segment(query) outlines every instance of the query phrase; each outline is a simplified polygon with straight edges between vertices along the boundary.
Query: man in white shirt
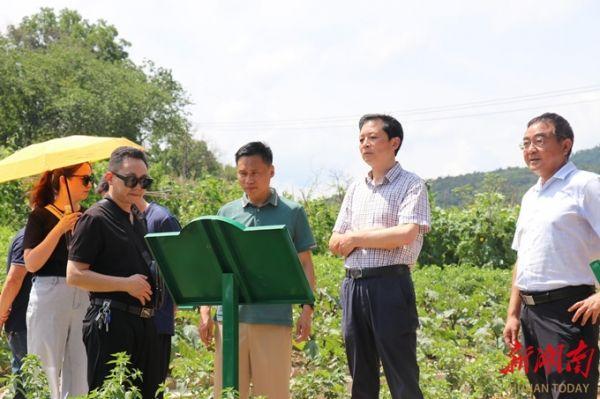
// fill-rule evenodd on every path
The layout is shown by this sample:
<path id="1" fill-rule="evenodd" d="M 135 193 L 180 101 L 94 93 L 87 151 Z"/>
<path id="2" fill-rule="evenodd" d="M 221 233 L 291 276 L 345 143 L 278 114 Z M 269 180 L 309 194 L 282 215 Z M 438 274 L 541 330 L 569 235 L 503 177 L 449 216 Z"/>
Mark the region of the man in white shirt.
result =
<path id="1" fill-rule="evenodd" d="M 536 398 L 596 398 L 598 378 L 598 317 L 600 313 L 600 293 L 594 293 L 596 280 L 589 264 L 600 255 L 600 175 L 579 170 L 569 160 L 574 138 L 573 132 L 568 122 L 558 114 L 546 113 L 531 120 L 520 145 L 526 164 L 540 179 L 524 196 L 512 246 L 518 253 L 504 334 L 505 343 L 513 348 L 518 342 L 518 331 L 522 328 L 526 372 Z"/>

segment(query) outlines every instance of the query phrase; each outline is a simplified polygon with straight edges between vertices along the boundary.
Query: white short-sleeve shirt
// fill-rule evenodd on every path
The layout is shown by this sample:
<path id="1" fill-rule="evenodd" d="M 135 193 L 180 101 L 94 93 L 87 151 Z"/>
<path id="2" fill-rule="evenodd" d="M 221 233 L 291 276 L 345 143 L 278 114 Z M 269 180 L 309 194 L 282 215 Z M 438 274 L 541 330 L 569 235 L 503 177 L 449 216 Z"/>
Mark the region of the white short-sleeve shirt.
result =
<path id="1" fill-rule="evenodd" d="M 594 173 L 579 170 L 569 161 L 542 185 L 540 180 L 526 192 L 523 198 L 512 247 L 518 252 L 517 269 L 515 284 L 520 290 L 531 291 L 545 291 L 573 285 L 595 285 L 596 279 L 589 265 L 594 260 L 600 258 L 600 176 Z"/>

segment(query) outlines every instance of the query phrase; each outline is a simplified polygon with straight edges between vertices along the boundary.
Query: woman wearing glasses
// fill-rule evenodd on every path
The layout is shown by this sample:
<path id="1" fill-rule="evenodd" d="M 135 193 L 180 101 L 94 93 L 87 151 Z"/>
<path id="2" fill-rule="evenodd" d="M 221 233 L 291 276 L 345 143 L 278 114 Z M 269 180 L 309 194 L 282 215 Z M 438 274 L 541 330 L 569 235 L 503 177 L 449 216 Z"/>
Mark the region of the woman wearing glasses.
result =
<path id="1" fill-rule="evenodd" d="M 83 395 L 88 392 L 86 369 L 87 365 L 86 353 L 82 336 L 82 321 L 89 303 L 88 292 L 66 285 L 66 271 L 69 241 L 74 227 L 83 211 L 79 201 L 86 199 L 91 188 L 93 179 L 91 166 L 88 162 L 45 172 L 30 193 L 30 204 L 33 210 L 29 215 L 24 238 L 24 257 L 27 270 L 35 275 L 27 311 L 27 331 L 28 353 L 38 355 L 48 379 L 52 399 L 64 398 Z"/>

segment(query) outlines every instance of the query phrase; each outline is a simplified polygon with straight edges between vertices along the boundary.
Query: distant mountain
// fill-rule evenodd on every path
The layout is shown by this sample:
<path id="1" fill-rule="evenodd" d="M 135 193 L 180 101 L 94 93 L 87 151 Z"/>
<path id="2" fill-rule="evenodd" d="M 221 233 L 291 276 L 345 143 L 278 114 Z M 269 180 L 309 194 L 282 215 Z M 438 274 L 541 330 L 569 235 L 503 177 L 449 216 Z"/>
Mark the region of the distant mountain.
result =
<path id="1" fill-rule="evenodd" d="M 476 172 L 457 176 L 436 178 L 428 181 L 430 191 L 434 196 L 436 204 L 441 207 L 462 206 L 467 204 L 474 193 L 480 192 L 493 188 L 504 194 L 510 203 L 518 204 L 526 190 L 536 182 L 537 177 L 526 168 L 511 167 L 488 172 Z M 579 169 L 592 171 L 600 174 L 600 145 L 593 148 L 579 151 L 571 155 L 571 159 Z"/>

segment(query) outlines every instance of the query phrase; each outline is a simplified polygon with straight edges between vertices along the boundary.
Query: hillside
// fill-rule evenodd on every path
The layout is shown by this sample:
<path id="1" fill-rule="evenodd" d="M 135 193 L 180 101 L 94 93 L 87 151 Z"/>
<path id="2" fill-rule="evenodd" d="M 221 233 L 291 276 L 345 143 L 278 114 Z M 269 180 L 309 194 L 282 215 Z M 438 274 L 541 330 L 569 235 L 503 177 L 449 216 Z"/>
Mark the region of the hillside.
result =
<path id="1" fill-rule="evenodd" d="M 462 206 L 468 203 L 473 193 L 483 191 L 492 186 L 504 194 L 510 203 L 518 204 L 522 196 L 529 187 L 534 184 L 537 178 L 525 167 L 512 167 L 486 172 L 477 172 L 456 176 L 436 178 L 429 181 L 430 191 L 434 196 L 436 204 L 442 207 Z M 571 160 L 581 169 L 600 173 L 600 145 L 593 148 L 579 151 L 571 155 Z"/>

